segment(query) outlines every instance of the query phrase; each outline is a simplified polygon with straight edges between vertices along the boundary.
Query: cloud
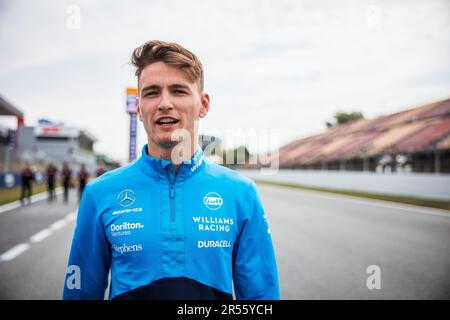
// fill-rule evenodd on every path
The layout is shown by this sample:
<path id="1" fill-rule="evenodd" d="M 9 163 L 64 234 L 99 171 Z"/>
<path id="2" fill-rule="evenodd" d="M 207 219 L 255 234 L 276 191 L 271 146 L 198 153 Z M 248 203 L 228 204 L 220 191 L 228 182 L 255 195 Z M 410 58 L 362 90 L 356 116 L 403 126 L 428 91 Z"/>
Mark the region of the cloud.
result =
<path id="1" fill-rule="evenodd" d="M 0 16 L 0 41 L 3 45 L 0 54 L 0 83 L 3 96 L 23 110 L 30 121 L 45 117 L 87 128 L 99 138 L 96 149 L 123 161 L 127 158 L 128 118 L 124 111 L 124 87 L 136 84 L 129 60 L 132 49 L 148 39 L 162 39 L 179 42 L 197 54 L 205 66 L 206 88 L 212 98 L 212 107 L 202 126 L 205 132 L 244 128 L 279 129 L 281 143 L 323 130 L 325 122 L 333 117 L 333 112 L 358 110 L 371 117 L 448 97 L 450 86 L 450 4 L 446 0 L 429 2 L 417 1 L 346 1 L 337 3 L 333 1 L 155 1 L 115 2 L 69 1 L 62 2 L 44 1 L 27 2 L 23 1 L 4 1 Z M 68 30 L 66 7 L 72 3 L 81 9 L 81 26 L 79 30 Z M 146 143 L 145 133 L 140 126 L 138 143 Z"/>

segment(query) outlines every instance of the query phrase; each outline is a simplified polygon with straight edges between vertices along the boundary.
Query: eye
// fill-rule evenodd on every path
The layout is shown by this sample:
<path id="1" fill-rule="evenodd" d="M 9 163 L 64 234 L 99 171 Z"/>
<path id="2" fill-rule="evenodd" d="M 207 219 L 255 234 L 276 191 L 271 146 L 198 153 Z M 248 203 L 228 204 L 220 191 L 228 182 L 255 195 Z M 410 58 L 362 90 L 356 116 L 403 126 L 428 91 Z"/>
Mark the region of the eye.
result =
<path id="1" fill-rule="evenodd" d="M 148 96 L 153 96 L 157 94 L 157 92 L 155 91 L 149 91 L 143 95 L 147 97 Z"/>
<path id="2" fill-rule="evenodd" d="M 186 94 L 186 91 L 181 89 L 177 89 L 173 91 L 175 92 L 173 93 L 181 95 L 183 94 Z"/>

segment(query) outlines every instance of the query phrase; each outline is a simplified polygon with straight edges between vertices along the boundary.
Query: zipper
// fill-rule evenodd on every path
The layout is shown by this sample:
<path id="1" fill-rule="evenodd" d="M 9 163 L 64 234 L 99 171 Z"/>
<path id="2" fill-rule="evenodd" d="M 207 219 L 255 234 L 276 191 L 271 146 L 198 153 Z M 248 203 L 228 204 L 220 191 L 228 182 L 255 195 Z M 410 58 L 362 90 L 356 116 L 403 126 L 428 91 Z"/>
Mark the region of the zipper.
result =
<path id="1" fill-rule="evenodd" d="M 170 218 L 171 222 L 174 222 L 175 218 L 175 207 L 174 209 L 175 193 L 174 184 L 170 183 L 169 191 L 170 203 Z"/>
<path id="2" fill-rule="evenodd" d="M 170 207 L 170 221 L 173 223 L 175 220 L 175 187 L 174 189 L 176 177 L 176 175 L 174 180 L 172 183 L 170 176 L 169 167 L 167 167 L 167 174 L 169 182 L 169 189 Z"/>

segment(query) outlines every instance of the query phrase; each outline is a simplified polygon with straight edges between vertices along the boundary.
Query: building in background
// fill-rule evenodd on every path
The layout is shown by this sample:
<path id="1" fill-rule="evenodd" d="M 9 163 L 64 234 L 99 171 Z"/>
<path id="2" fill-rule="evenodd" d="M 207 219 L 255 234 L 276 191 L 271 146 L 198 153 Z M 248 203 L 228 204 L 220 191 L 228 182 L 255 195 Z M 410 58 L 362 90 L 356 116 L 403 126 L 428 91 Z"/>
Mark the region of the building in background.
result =
<path id="1" fill-rule="evenodd" d="M 21 169 L 21 165 L 17 160 L 16 154 L 17 136 L 17 130 L 1 124 L 0 127 L 0 188 L 5 187 L 10 187 L 19 183 L 19 173 Z M 0 115 L 1 119 L 15 117 L 16 119 L 16 129 L 24 125 L 24 113 L 14 106 L 0 95 Z"/>
<path id="2" fill-rule="evenodd" d="M 372 120 L 364 119 L 332 127 L 320 134 L 296 140 L 280 148 L 279 153 L 280 168 L 328 170 L 343 170 L 387 172 L 423 172 L 450 173 L 450 99 L 410 109 L 390 115 L 382 116 Z"/>
<path id="3" fill-rule="evenodd" d="M 29 162 L 36 173 L 37 182 L 43 182 L 45 169 L 50 160 L 61 170 L 63 161 L 67 161 L 72 170 L 76 174 L 83 163 L 91 176 L 95 177 L 99 161 L 105 163 L 107 171 L 116 168 L 121 165 L 105 155 L 96 155 L 94 151 L 94 145 L 97 139 L 86 130 L 66 126 L 62 123 L 56 123 L 45 119 L 39 120 L 37 126 L 25 126 L 23 113 L 0 96 L 0 117 L 14 117 L 18 120 L 16 126 L 0 124 L 0 188 L 17 186 L 20 182 L 20 171 L 25 163 Z"/>
<path id="4" fill-rule="evenodd" d="M 43 119 L 38 122 L 37 127 L 31 127 L 19 126 L 18 131 L 17 147 L 16 154 L 21 163 L 28 161 L 40 166 L 45 166 L 49 161 L 53 161 L 59 169 L 66 160 L 70 167 L 76 172 L 79 168 L 81 164 L 85 165 L 89 173 L 95 172 L 97 165 L 96 158 L 93 147 L 96 140 L 88 131 L 65 126 L 61 123 L 56 123 Z"/>
<path id="5" fill-rule="evenodd" d="M 14 171 L 18 169 L 18 165 L 15 161 L 15 156 L 14 152 L 16 144 L 17 137 L 16 135 L 17 131 L 7 127 L 0 126 L 0 172 L 5 172 Z M 17 120 L 17 127 L 23 126 L 24 122 L 24 117 L 23 112 L 16 108 L 10 103 L 0 96 L 0 117 L 15 117 Z"/>

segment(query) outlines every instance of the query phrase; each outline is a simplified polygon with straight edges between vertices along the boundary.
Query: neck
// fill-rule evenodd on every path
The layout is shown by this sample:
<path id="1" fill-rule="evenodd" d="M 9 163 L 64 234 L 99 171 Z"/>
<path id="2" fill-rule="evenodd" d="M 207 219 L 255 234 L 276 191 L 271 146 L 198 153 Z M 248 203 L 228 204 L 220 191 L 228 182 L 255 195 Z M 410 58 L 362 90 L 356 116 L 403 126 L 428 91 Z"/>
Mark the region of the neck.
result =
<path id="1" fill-rule="evenodd" d="M 197 150 L 197 145 L 194 138 L 189 143 L 185 143 L 181 142 L 171 147 L 163 147 L 154 143 L 148 138 L 148 146 L 147 151 L 149 156 L 170 161 L 173 164 L 175 172 L 176 173 L 181 165 L 182 161 L 191 160 Z"/>

